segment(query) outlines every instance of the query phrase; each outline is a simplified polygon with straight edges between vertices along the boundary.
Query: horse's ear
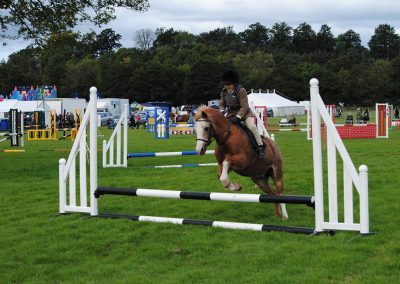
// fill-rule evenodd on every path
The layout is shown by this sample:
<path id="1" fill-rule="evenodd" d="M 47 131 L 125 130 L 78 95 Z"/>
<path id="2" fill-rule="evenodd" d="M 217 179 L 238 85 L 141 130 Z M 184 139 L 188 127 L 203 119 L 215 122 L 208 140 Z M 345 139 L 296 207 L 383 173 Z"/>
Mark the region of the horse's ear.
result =
<path id="1" fill-rule="evenodd" d="M 208 115 L 206 111 L 202 111 L 202 117 L 205 119 L 209 118 L 208 117 Z"/>
<path id="2" fill-rule="evenodd" d="M 207 119 L 208 117 L 208 116 L 205 110 L 203 109 L 205 108 L 199 108 L 198 112 L 196 113 L 194 118 L 196 119 L 194 120 L 201 119 Z"/>

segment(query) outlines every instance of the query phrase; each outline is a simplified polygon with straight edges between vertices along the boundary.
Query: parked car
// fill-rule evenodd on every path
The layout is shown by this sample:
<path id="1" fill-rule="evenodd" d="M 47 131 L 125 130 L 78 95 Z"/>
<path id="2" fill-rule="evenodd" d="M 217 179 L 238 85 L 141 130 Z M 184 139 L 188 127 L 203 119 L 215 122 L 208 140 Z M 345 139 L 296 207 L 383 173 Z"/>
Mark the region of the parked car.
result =
<path id="1" fill-rule="evenodd" d="M 272 109 L 268 108 L 267 109 L 267 117 L 274 117 L 274 113 Z"/>
<path id="2" fill-rule="evenodd" d="M 101 116 L 101 124 L 102 126 L 107 125 L 108 125 L 108 123 L 109 119 L 113 120 L 113 116 L 112 113 L 108 112 L 98 112 L 97 114 Z"/>
<path id="3" fill-rule="evenodd" d="M 114 123 L 118 123 L 118 122 L 120 118 L 120 117 L 121 116 L 117 115 L 113 117 L 113 121 Z"/>

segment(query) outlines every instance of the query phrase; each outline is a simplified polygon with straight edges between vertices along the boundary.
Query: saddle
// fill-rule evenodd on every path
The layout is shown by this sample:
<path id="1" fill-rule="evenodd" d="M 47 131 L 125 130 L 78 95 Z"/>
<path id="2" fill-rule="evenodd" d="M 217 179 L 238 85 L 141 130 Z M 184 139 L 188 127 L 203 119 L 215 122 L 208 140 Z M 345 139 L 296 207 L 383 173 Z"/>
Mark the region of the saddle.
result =
<path id="1" fill-rule="evenodd" d="M 231 122 L 232 123 L 238 126 L 246 135 L 249 139 L 254 150 L 257 150 L 258 147 L 257 142 L 253 134 L 247 127 L 245 124 L 246 123 L 239 122 L 235 119 L 233 117 L 235 116 L 232 116 L 228 118 Z"/>

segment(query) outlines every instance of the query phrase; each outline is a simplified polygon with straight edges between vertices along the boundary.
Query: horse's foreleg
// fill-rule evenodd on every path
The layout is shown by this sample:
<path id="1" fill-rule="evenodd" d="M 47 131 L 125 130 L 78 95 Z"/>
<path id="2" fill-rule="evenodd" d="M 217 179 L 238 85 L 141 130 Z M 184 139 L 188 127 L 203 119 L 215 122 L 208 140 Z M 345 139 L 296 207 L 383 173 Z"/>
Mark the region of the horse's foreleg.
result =
<path id="1" fill-rule="evenodd" d="M 239 191 L 241 188 L 240 184 L 236 183 L 232 183 L 230 182 L 228 172 L 229 174 L 229 162 L 226 160 L 224 160 L 222 164 L 222 169 L 220 173 L 220 178 L 219 178 L 224 187 L 232 191 Z"/>

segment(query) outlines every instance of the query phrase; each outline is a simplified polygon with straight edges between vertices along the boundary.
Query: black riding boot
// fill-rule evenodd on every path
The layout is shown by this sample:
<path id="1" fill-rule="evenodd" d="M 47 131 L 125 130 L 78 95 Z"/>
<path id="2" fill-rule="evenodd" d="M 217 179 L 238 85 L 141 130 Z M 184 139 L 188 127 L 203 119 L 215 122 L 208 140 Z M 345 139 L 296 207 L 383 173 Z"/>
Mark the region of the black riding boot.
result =
<path id="1" fill-rule="evenodd" d="M 265 156 L 264 146 L 262 145 L 258 145 L 257 152 L 257 158 L 259 159 L 263 159 Z"/>

